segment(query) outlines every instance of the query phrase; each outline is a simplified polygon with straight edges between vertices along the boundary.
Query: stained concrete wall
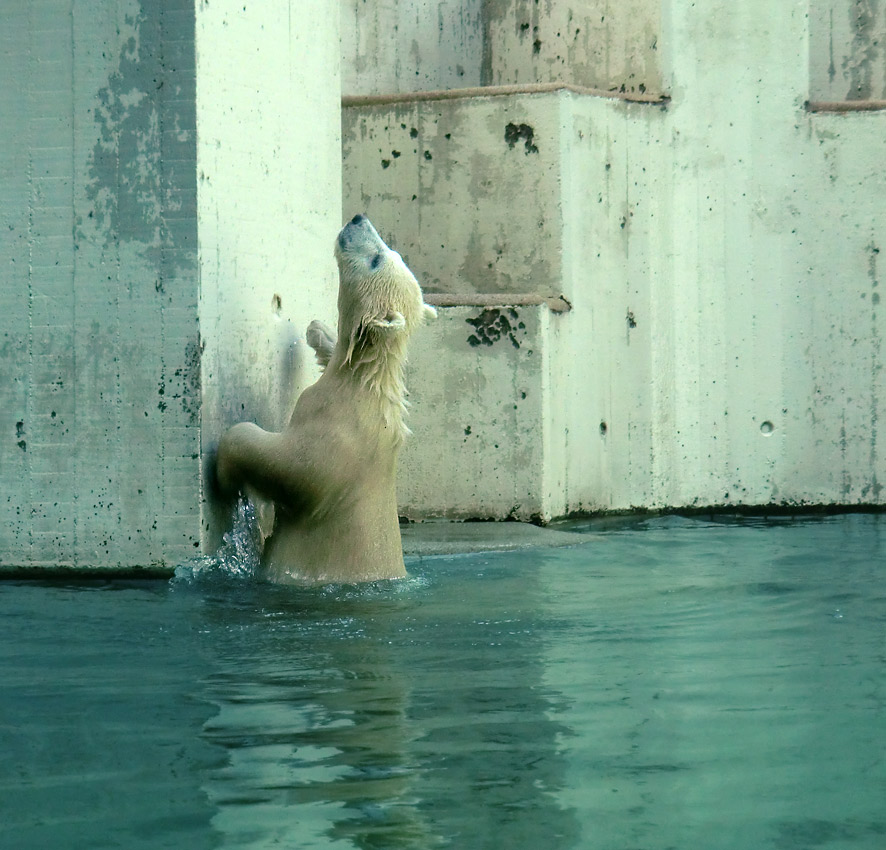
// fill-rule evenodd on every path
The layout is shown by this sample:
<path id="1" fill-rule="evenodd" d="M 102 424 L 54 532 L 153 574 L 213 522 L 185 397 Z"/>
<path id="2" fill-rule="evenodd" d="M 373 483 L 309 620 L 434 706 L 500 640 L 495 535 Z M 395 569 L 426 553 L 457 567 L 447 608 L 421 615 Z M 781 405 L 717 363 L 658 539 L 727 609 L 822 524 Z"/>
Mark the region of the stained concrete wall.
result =
<path id="1" fill-rule="evenodd" d="M 878 423 L 884 396 L 880 257 L 886 224 L 882 162 L 886 153 L 886 111 L 836 114 L 810 111 L 810 22 L 801 7 L 718 3 L 707 6 L 672 0 L 662 18 L 662 80 L 671 101 L 660 105 L 589 96 L 572 91 L 452 95 L 447 99 L 348 104 L 344 122 L 345 206 L 368 205 L 372 217 L 401 244 L 419 278 L 444 306 L 437 327 L 416 340 L 411 361 L 414 442 L 405 450 L 400 489 L 407 512 L 548 518 L 576 511 L 716 505 L 883 504 L 883 447 Z M 544 357 L 531 363 L 521 344 L 469 341 L 488 306 L 509 320 L 513 306 Z M 553 313 L 545 302 L 562 293 L 572 310 Z M 460 495 L 448 502 L 439 494 L 444 482 Z"/>
<path id="2" fill-rule="evenodd" d="M 809 63 L 810 81 L 810 99 L 814 101 L 849 101 L 886 99 L 886 7 L 875 0 L 811 0 L 809 7 L 810 35 Z"/>
<path id="3" fill-rule="evenodd" d="M 401 0 L 395 3 L 367 3 L 362 0 L 342 0 L 342 92 L 347 95 L 370 95 L 534 83 L 562 82 L 589 88 L 654 94 L 662 91 L 659 46 L 661 25 L 660 0 L 624 0 L 618 4 L 603 0 L 560 0 L 538 4 L 537 0 Z"/>
<path id="4" fill-rule="evenodd" d="M 604 0 L 562 0 L 552 3 L 538 3 L 533 0 L 486 0 L 484 7 L 485 40 L 482 73 L 484 84 L 491 85 L 563 82 L 589 88 L 642 94 L 662 92 L 659 48 L 661 25 L 661 0 L 625 0 L 615 3 Z"/>
<path id="5" fill-rule="evenodd" d="M 133 0 L 48 0 L 6 8 L 0 35 L 5 85 L 0 97 L 0 211 L 4 258 L 0 271 L 0 566 L 144 566 L 174 563 L 211 543 L 218 531 L 207 508 L 201 461 L 225 423 L 245 415 L 278 425 L 288 398 L 281 387 L 309 380 L 310 368 L 291 345 L 313 314 L 329 316 L 335 308 L 331 240 L 340 221 L 338 4 L 315 0 L 304 19 L 282 1 L 245 9 L 183 0 L 139 3 Z M 329 37 L 317 39 L 319 20 Z"/>
<path id="6" fill-rule="evenodd" d="M 144 10 L 131 2 L 67 2 L 60 0 L 5 9 L 2 33 L 5 86 L 2 95 L 0 205 L 5 260 L 0 273 L 0 356 L 4 378 L 0 385 L 0 473 L 3 479 L 0 520 L 3 562 L 28 565 L 146 563 L 191 553 L 199 545 L 200 361 L 196 307 L 197 225 L 195 206 L 194 20 L 186 5 L 164 2 Z"/>
<path id="7" fill-rule="evenodd" d="M 652 487 L 660 503 L 882 503 L 883 447 L 878 426 L 885 390 L 880 350 L 885 318 L 879 306 L 879 254 L 886 236 L 885 176 L 880 164 L 886 154 L 886 111 L 840 115 L 807 112 L 803 105 L 809 97 L 809 20 L 803 7 L 720 6 L 703 11 L 675 3 L 668 38 L 673 41 L 668 136 L 671 183 L 666 251 L 644 250 L 656 261 L 655 291 L 664 301 L 651 312 L 656 439 L 652 444 Z"/>
<path id="8" fill-rule="evenodd" d="M 344 92 L 377 94 L 499 83 L 573 87 L 393 103 L 347 101 L 343 198 L 348 214 L 363 208 L 403 252 L 441 308 L 440 320 L 416 337 L 410 369 L 415 437 L 404 450 L 400 493 L 406 513 L 550 518 L 572 511 L 717 504 L 882 503 L 882 315 L 879 292 L 884 224 L 884 111 L 839 114 L 805 109 L 807 101 L 882 98 L 882 17 L 871 3 L 773 7 L 769 3 L 626 5 L 596 37 L 593 3 L 435 3 L 433 16 L 416 3 L 346 5 Z M 0 564 L 102 566 L 171 563 L 214 542 L 221 527 L 206 499 L 213 441 L 230 421 L 247 417 L 276 428 L 295 392 L 315 375 L 301 343 L 303 326 L 316 315 L 331 319 L 335 286 L 329 243 L 339 224 L 339 2 L 246 4 L 48 0 L 7 11 L 0 36 L 8 84 L 1 94 L 0 153 L 4 262 L 0 276 L 0 477 Z M 574 87 L 614 89 L 627 97 L 602 100 Z M 630 101 L 660 91 L 671 97 L 664 106 Z"/>
<path id="9" fill-rule="evenodd" d="M 562 212 L 560 194 L 562 154 L 559 144 L 559 115 L 545 111 L 528 116 L 534 98 L 517 96 L 405 102 L 401 104 L 349 107 L 343 110 L 344 179 L 347 187 L 345 209 L 359 208 L 378 224 L 417 271 L 427 291 L 451 293 L 531 293 L 554 297 L 562 294 Z M 514 199 L 530 197 L 533 203 L 513 203 Z"/>
<path id="10" fill-rule="evenodd" d="M 461 88 L 480 85 L 483 53 L 483 0 L 411 0 L 383 3 L 366 3 L 361 0 L 341 0 L 342 92 L 347 95 L 357 95 Z"/>

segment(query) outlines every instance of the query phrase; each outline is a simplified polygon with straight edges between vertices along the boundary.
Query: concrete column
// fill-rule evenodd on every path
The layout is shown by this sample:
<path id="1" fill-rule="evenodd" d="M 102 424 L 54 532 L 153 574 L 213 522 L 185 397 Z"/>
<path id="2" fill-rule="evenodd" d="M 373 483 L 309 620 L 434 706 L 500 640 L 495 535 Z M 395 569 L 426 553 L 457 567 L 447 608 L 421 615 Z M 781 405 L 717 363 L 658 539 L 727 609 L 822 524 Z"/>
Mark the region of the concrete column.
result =
<path id="1" fill-rule="evenodd" d="M 335 324 L 337 281 L 332 244 L 342 220 L 338 0 L 265 0 L 249 4 L 199 3 L 196 17 L 197 93 L 197 206 L 199 221 L 199 304 L 202 356 L 202 445 L 205 474 L 209 473 L 215 444 L 225 428 L 239 420 L 251 420 L 270 430 L 282 428 L 299 391 L 316 378 L 313 353 L 304 343 L 304 329 L 314 317 Z M 212 515 L 213 502 L 208 499 L 204 541 L 211 549 L 227 517 Z"/>
<path id="2" fill-rule="evenodd" d="M 221 428 L 234 418 L 255 417 L 267 425 L 279 425 L 291 394 L 309 375 L 292 344 L 313 315 L 330 317 L 335 308 L 331 241 L 340 222 L 338 3 L 329 1 L 235 5 L 184 0 L 47 0 L 4 11 L 0 57 L 8 84 L 0 94 L 0 236 L 4 258 L 0 275 L 0 566 L 140 567 L 170 565 L 211 544 L 216 530 L 206 509 L 201 464 Z"/>

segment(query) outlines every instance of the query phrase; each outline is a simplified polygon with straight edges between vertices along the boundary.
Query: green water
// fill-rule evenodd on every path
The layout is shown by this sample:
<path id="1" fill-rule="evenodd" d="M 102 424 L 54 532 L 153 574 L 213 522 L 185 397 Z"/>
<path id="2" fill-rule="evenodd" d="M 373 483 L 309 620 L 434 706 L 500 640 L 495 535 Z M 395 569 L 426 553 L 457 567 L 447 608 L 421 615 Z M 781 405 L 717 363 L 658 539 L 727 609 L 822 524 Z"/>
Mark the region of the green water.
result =
<path id="1" fill-rule="evenodd" d="M 589 531 L 587 544 L 573 548 L 412 560 L 406 581 L 299 591 L 262 585 L 221 562 L 188 581 L 75 584 L 0 583 L 0 848 L 460 848 L 640 850 L 745 848 L 883 850 L 886 832 L 886 516 L 855 515 L 797 522 L 654 520 L 607 532 Z"/>

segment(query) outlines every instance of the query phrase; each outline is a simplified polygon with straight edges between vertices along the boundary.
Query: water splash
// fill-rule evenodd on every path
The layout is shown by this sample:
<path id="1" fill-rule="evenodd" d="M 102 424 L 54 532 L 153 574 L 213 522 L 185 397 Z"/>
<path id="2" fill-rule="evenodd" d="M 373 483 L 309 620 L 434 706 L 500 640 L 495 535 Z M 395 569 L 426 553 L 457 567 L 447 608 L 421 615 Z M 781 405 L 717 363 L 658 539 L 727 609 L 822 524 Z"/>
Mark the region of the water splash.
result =
<path id="1" fill-rule="evenodd" d="M 183 581 L 190 583 L 208 578 L 213 579 L 217 578 L 243 580 L 254 578 L 259 570 L 261 560 L 262 538 L 255 507 L 252 502 L 244 498 L 240 498 L 235 506 L 232 515 L 230 531 L 224 534 L 222 542 L 215 554 L 194 557 L 176 567 L 173 582 Z"/>
<path id="2" fill-rule="evenodd" d="M 191 584 L 232 580 L 242 583 L 260 576 L 263 537 L 257 509 L 251 500 L 240 497 L 232 512 L 229 531 L 225 534 L 215 554 L 194 556 L 176 567 L 171 582 L 175 584 Z M 410 573 L 404 578 L 390 579 L 354 584 L 333 582 L 320 584 L 288 585 L 288 593 L 292 594 L 295 587 L 317 599 L 332 599 L 339 601 L 390 599 L 402 596 L 409 597 L 430 587 L 429 577 L 419 570 L 417 575 L 413 570 L 419 566 L 420 559 L 406 559 Z"/>

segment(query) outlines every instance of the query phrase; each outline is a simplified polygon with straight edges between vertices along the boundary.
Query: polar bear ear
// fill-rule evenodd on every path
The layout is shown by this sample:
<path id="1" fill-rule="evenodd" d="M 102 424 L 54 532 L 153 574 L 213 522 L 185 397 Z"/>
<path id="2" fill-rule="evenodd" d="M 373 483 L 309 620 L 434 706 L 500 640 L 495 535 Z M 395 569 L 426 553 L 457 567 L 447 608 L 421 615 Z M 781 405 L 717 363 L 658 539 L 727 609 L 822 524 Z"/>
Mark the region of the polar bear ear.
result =
<path id="1" fill-rule="evenodd" d="M 360 349 L 363 353 L 359 355 L 358 363 L 366 361 L 367 353 L 373 350 L 377 344 L 407 330 L 406 318 L 398 311 L 389 311 L 384 314 L 367 315 L 359 322 L 350 335 L 348 348 L 346 353 L 345 362 L 353 362 L 354 352 Z"/>
<path id="2" fill-rule="evenodd" d="M 435 308 L 429 304 L 423 303 L 422 308 L 422 316 L 425 320 L 436 319 L 437 317 L 437 312 Z"/>
<path id="3" fill-rule="evenodd" d="M 404 316 L 398 311 L 388 311 L 383 317 L 378 315 L 368 319 L 366 323 L 367 327 L 380 329 L 384 331 L 394 332 L 406 329 L 406 321 Z"/>

